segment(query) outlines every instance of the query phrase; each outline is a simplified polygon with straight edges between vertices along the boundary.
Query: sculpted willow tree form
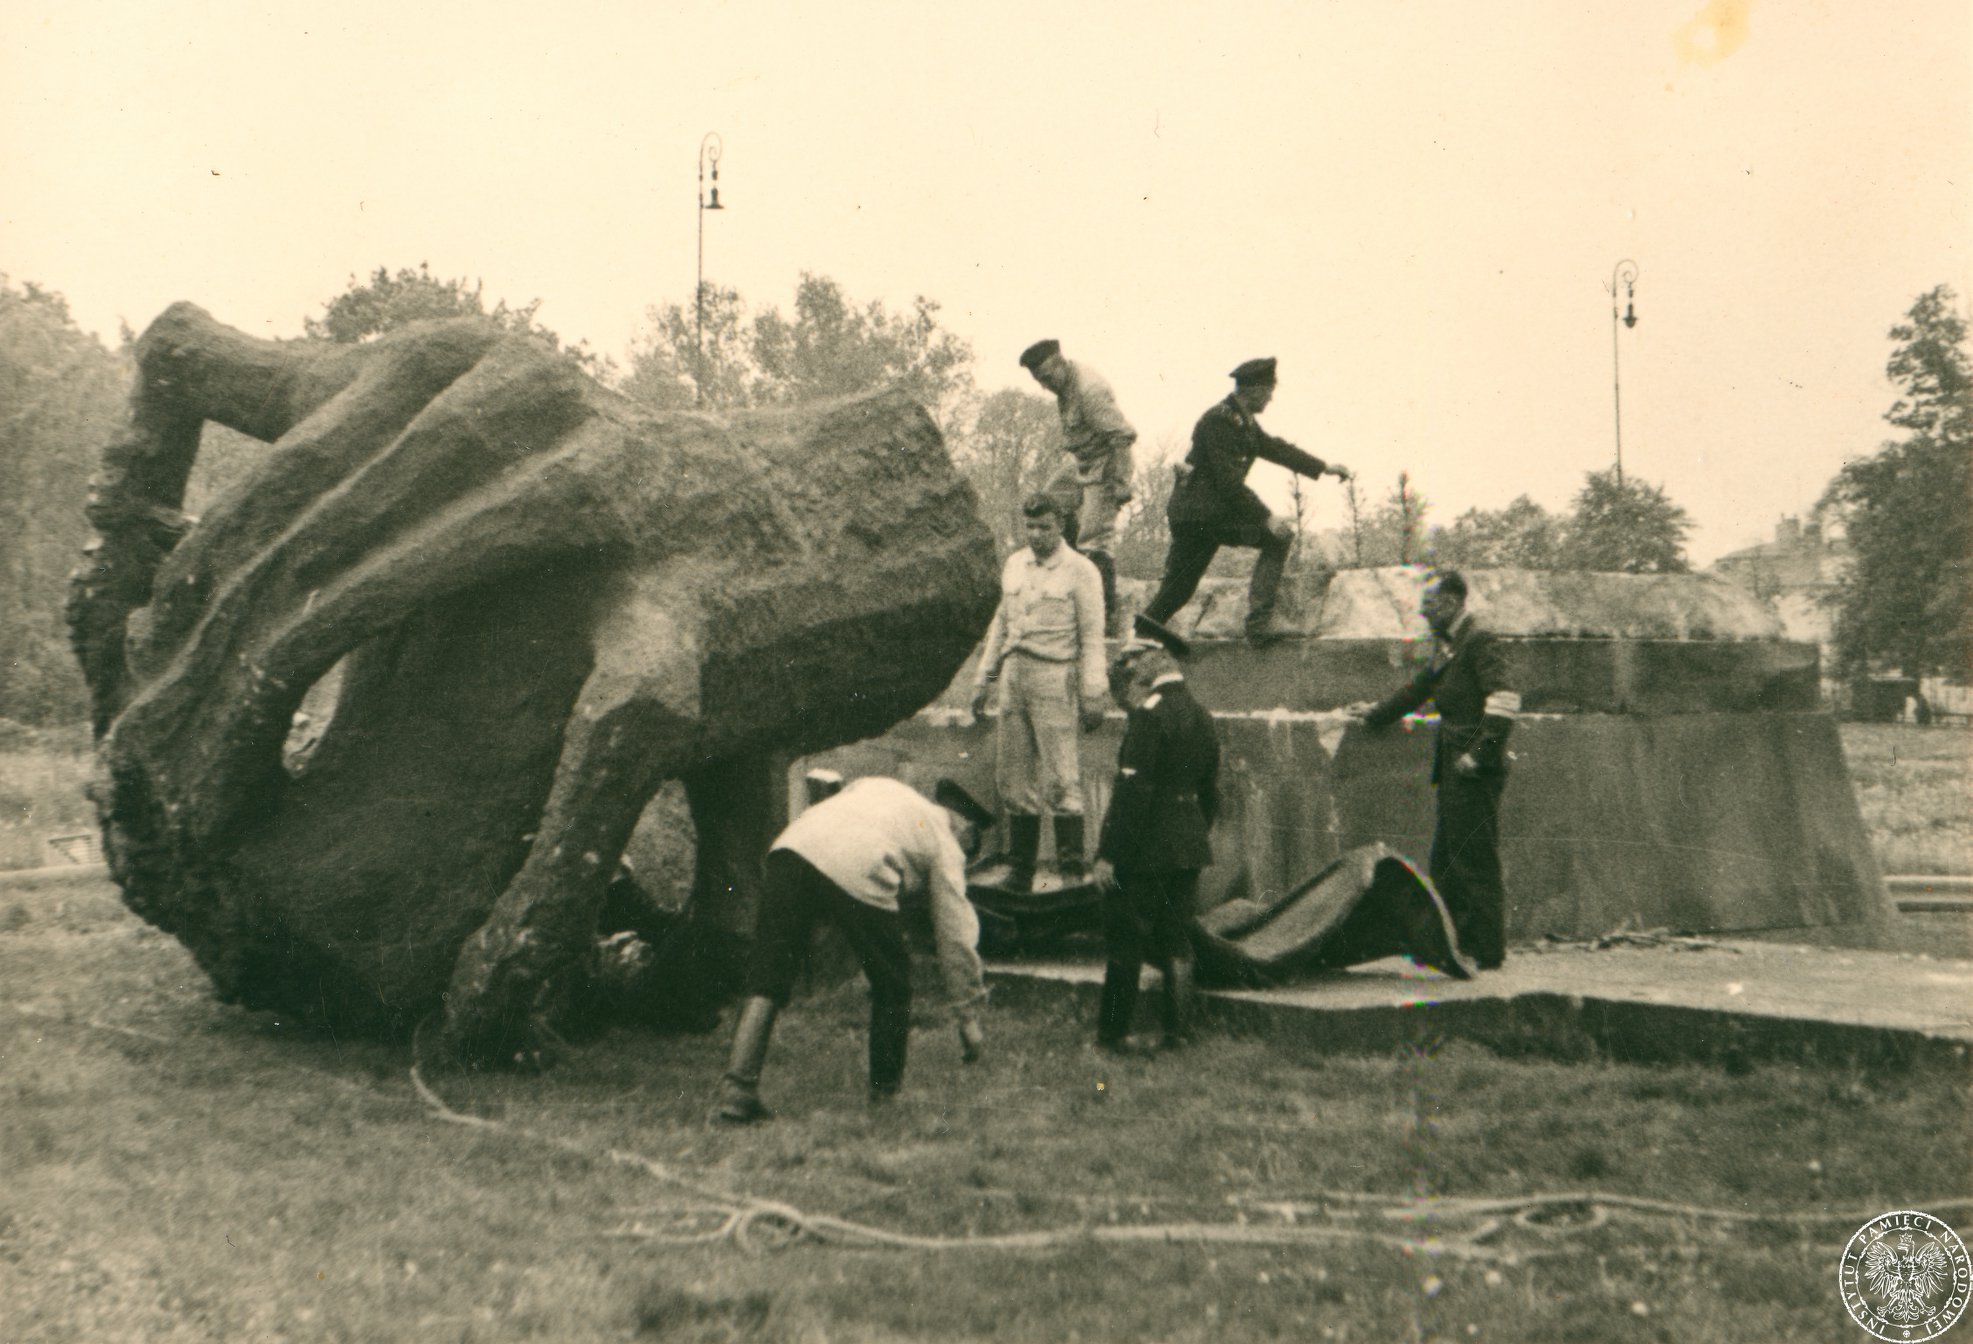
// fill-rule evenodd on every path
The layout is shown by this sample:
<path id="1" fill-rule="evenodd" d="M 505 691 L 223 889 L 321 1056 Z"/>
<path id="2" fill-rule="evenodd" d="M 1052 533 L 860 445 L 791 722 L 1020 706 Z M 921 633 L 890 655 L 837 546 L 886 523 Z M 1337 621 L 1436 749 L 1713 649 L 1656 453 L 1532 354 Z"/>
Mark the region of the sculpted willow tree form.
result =
<path id="1" fill-rule="evenodd" d="M 683 779 L 698 833 L 695 900 L 745 898 L 776 818 L 777 759 L 874 735 L 934 698 L 975 644 L 995 608 L 993 543 L 927 412 L 900 392 L 720 418 L 636 407 L 542 344 L 475 320 L 414 325 L 359 345 L 255 341 L 180 303 L 142 335 L 128 433 L 106 450 L 87 513 L 100 536 L 70 589 L 70 632 L 90 689 L 100 762 L 95 791 L 112 872 L 133 909 L 189 946 L 224 999 L 354 1031 L 401 1032 L 436 1011 L 430 1043 L 450 1056 L 503 1061 L 536 1049 L 584 980 L 604 890 L 644 804 L 667 779 Z M 200 522 L 181 514 L 182 490 L 209 420 L 273 445 L 263 469 Z M 339 690 L 318 744 L 301 765 L 282 753 L 303 695 L 341 663 Z"/>

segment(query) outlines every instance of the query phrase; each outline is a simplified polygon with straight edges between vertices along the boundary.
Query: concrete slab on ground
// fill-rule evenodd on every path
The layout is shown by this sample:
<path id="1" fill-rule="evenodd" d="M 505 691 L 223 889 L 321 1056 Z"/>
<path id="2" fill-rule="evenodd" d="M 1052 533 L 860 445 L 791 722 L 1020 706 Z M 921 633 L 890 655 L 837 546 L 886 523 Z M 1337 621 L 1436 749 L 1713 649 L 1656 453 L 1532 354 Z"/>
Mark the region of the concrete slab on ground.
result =
<path id="1" fill-rule="evenodd" d="M 1941 1067 L 1964 1072 L 1973 1056 L 1973 960 L 1723 939 L 1704 947 L 1657 946 L 1514 950 L 1503 968 L 1461 983 L 1394 958 L 1276 988 L 1209 991 L 1207 1016 L 1216 1023 L 1283 1034 L 1317 1047 L 1346 1051 L 1392 1049 L 1435 1033 L 1472 1039 L 1505 1052 L 1575 1057 L 1599 1054 L 1638 1060 L 1695 1060 L 1732 1066 L 1762 1058 L 1851 1065 Z M 1095 993 L 1103 968 L 1093 961 L 996 961 L 988 967 L 1001 991 Z"/>

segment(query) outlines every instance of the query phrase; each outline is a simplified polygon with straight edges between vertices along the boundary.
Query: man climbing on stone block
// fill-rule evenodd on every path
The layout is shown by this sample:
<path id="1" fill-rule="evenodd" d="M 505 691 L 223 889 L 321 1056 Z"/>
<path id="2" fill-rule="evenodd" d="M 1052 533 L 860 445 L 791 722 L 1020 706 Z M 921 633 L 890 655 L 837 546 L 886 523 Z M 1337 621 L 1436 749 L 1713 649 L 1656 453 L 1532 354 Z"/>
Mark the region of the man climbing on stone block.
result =
<path id="1" fill-rule="evenodd" d="M 994 817 L 954 781 L 941 779 L 930 800 L 897 780 L 873 776 L 857 780 L 806 809 L 774 841 L 767 856 L 763 892 L 747 975 L 747 989 L 712 1118 L 720 1123 L 743 1124 L 772 1118 L 757 1090 L 775 1019 L 788 1001 L 818 920 L 839 928 L 859 959 L 871 993 L 867 1079 L 872 1103 L 887 1101 L 900 1091 L 908 1047 L 911 996 L 910 961 L 899 901 L 928 900 L 940 969 L 957 1021 L 962 1057 L 968 1064 L 980 1059 L 984 1038 L 977 1014 L 987 995 L 977 948 L 979 925 L 965 891 L 965 864 L 979 851 L 982 834 Z"/>
<path id="2" fill-rule="evenodd" d="M 1020 364 L 1057 399 L 1064 448 L 1072 460 L 1052 477 L 1044 492 L 1064 504 L 1065 532 L 1072 544 L 1095 564 L 1102 578 L 1106 634 L 1118 622 L 1114 554 L 1118 513 L 1132 497 L 1132 447 L 1137 433 L 1122 414 L 1110 385 L 1095 371 L 1062 355 L 1059 341 L 1048 339 L 1031 344 L 1020 356 Z"/>
<path id="3" fill-rule="evenodd" d="M 1388 727 L 1430 699 L 1439 713 L 1431 780 L 1437 791 L 1437 816 L 1429 863 L 1430 875 L 1452 917 L 1461 948 L 1482 971 L 1500 968 L 1505 957 L 1505 899 L 1499 851 L 1499 808 L 1508 772 L 1507 740 L 1520 708 L 1520 696 L 1508 686 L 1503 648 L 1495 637 L 1478 625 L 1467 610 L 1468 584 L 1457 570 L 1441 570 L 1424 589 L 1419 608 L 1434 637 L 1428 661 L 1406 685 L 1379 703 L 1350 705 L 1347 711 L 1373 730 Z"/>
<path id="4" fill-rule="evenodd" d="M 1277 361 L 1272 357 L 1248 360 L 1233 370 L 1234 392 L 1201 415 L 1168 508 L 1171 539 L 1160 586 L 1144 613 L 1162 625 L 1188 602 L 1221 546 L 1252 547 L 1259 552 L 1251 577 L 1246 632 L 1250 641 L 1264 645 L 1277 638 L 1271 623 L 1277 592 L 1294 540 L 1293 520 L 1273 515 L 1244 480 L 1256 458 L 1265 458 L 1313 480 L 1329 474 L 1348 481 L 1352 473 L 1340 464 L 1330 464 L 1261 429 L 1256 418 L 1271 401 L 1277 381 Z"/>
<path id="5" fill-rule="evenodd" d="M 1079 883 L 1086 875 L 1079 731 L 1093 731 L 1102 721 L 1107 693 L 1101 580 L 1093 563 L 1063 542 L 1060 507 L 1051 497 L 1039 493 L 1023 506 L 1028 545 L 1011 553 L 1003 568 L 1001 601 L 987 632 L 971 702 L 973 716 L 981 716 L 996 682 L 1001 692 L 996 742 L 998 791 L 1008 815 L 1009 874 L 1001 886 L 1016 895 L 1032 891 L 1043 811 L 1053 813 L 1057 865 L 1066 883 Z"/>

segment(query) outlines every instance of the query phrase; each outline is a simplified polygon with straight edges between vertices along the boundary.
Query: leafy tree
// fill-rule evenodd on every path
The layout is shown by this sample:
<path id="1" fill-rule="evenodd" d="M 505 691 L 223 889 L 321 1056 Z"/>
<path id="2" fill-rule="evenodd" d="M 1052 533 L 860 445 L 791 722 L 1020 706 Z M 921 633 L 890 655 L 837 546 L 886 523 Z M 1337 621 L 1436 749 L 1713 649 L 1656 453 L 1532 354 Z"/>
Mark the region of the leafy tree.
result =
<path id="1" fill-rule="evenodd" d="M 345 292 L 326 302 L 320 317 L 304 317 L 304 333 L 312 338 L 355 344 L 416 321 L 472 316 L 487 318 L 508 331 L 537 338 L 559 351 L 563 349 L 559 335 L 534 320 L 542 301 L 538 299 L 515 309 L 500 299 L 490 312 L 485 306 L 481 280 L 441 279 L 431 274 L 428 263 L 421 263 L 417 269 L 401 268 L 394 274 L 382 265 L 364 282 L 351 275 Z M 563 351 L 594 376 L 605 377 L 612 371 L 609 362 L 591 353 L 583 343 Z"/>
<path id="2" fill-rule="evenodd" d="M 954 398 L 970 389 L 972 351 L 967 342 L 939 326 L 937 302 L 919 296 L 908 313 L 892 315 L 879 300 L 859 308 L 851 305 L 835 281 L 804 272 L 798 286 L 792 323 L 774 309 L 761 314 L 754 323 L 753 356 L 763 376 L 764 400 L 792 403 L 850 394 L 897 383 L 938 414 L 952 409 Z"/>
<path id="3" fill-rule="evenodd" d="M 63 297 L 29 282 L 17 288 L 0 274 L 0 629 L 7 636 L 7 656 L 0 659 L 0 716 L 41 724 L 81 718 L 86 711 L 86 694 L 69 648 L 62 614 L 68 573 L 79 563 L 90 529 L 83 512 L 89 478 L 104 447 L 119 431 L 131 376 L 129 363 L 75 326 Z"/>
<path id="4" fill-rule="evenodd" d="M 1838 666 L 1850 673 L 1887 665 L 1912 678 L 1943 670 L 1963 677 L 1973 656 L 1973 522 L 1969 522 L 1969 500 L 1973 500 L 1973 363 L 1969 363 L 1966 321 L 1956 312 L 1954 291 L 1942 284 L 1921 296 L 1889 335 L 1897 344 L 1885 371 L 1899 393 L 1884 418 L 1905 435 L 1885 442 L 1875 454 L 1848 462 L 1827 488 L 1820 505 L 1842 523 L 1855 559 L 1832 598 L 1837 610 L 1835 642 Z"/>
<path id="5" fill-rule="evenodd" d="M 898 383 L 931 409 L 949 435 L 963 429 L 971 382 L 971 347 L 939 324 L 937 303 L 920 296 L 907 313 L 891 313 L 880 300 L 855 306 L 832 279 L 803 272 L 796 290 L 792 320 L 773 307 L 751 315 L 736 291 L 706 287 L 703 348 L 698 348 L 698 314 L 689 306 L 673 304 L 650 310 L 651 333 L 635 346 L 621 391 L 647 404 L 669 408 L 695 405 L 695 370 L 702 370 L 705 406 L 714 408 L 784 404 L 851 394 Z"/>
<path id="6" fill-rule="evenodd" d="M 1170 539 L 1167 510 L 1178 479 L 1173 466 L 1184 456 L 1185 442 L 1174 435 L 1167 435 L 1148 449 L 1142 439 L 1134 447 L 1133 497 L 1120 512 L 1114 556 L 1119 575 L 1154 580 L 1161 577 Z M 1215 560 L 1216 566 L 1229 552 L 1225 550 Z M 1251 553 L 1231 552 L 1237 556 Z"/>
<path id="7" fill-rule="evenodd" d="M 1517 568 L 1548 570 L 1560 568 L 1565 540 L 1565 523 L 1524 494 L 1501 510 L 1467 509 L 1447 528 L 1435 529 L 1429 545 L 1434 564 L 1459 568 Z"/>
<path id="8" fill-rule="evenodd" d="M 1003 554 L 1022 543 L 1019 507 L 1028 496 L 1043 487 L 1066 459 L 1060 448 L 1059 418 L 1054 400 L 1015 389 L 994 392 L 979 403 L 969 430 L 955 443 L 955 461 L 980 496 L 982 512 Z"/>
<path id="9" fill-rule="evenodd" d="M 1561 568 L 1642 574 L 1685 573 L 1691 569 L 1683 545 L 1691 524 L 1689 515 L 1659 488 L 1634 477 L 1620 478 L 1615 468 L 1589 473 L 1576 497 L 1561 550 Z"/>
<path id="10" fill-rule="evenodd" d="M 703 291 L 703 340 L 695 342 L 697 317 L 693 309 L 674 304 L 647 311 L 653 329 L 632 346 L 628 373 L 618 384 L 618 390 L 632 399 L 660 409 L 687 409 L 699 404 L 695 389 L 702 380 L 706 408 L 733 408 L 757 404 L 755 390 L 761 378 L 752 360 L 752 323 L 738 291 L 707 284 Z"/>

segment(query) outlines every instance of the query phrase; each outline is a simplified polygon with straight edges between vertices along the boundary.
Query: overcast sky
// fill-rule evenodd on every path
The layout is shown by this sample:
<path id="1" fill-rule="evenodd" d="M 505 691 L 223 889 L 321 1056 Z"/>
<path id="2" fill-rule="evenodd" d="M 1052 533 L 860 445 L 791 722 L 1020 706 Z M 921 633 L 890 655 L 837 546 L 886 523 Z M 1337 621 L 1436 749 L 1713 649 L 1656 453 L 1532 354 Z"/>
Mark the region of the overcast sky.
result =
<path id="1" fill-rule="evenodd" d="M 706 217 L 706 278 L 786 309 L 802 270 L 833 276 L 856 300 L 932 298 L 975 351 L 981 387 L 1032 386 L 1014 362 L 1022 345 L 1047 334 L 1109 377 L 1147 445 L 1180 441 L 1241 359 L 1271 353 L 1282 361 L 1271 430 L 1358 471 L 1378 494 L 1408 467 L 1441 520 L 1526 493 L 1555 509 L 1614 454 L 1609 275 L 1620 258 L 1638 262 L 1637 327 L 1620 334 L 1624 464 L 1692 512 L 1698 561 L 1761 538 L 1885 434 L 1887 330 L 1933 284 L 1968 293 L 1973 7 L 1963 0 L 1858 5 L 1802 0 L 1650 0 L 1309 4 L 667 4 L 628 0 L 246 3 L 242 0 L 11 0 L 0 68 L 0 272 L 63 292 L 81 324 L 109 339 L 183 298 L 250 332 L 289 337 L 355 274 L 428 262 L 437 275 L 483 278 L 488 298 L 542 299 L 541 322 L 622 361 L 650 303 L 689 300 L 694 276 L 697 152 L 703 132 L 723 135 L 722 212 Z M 1317 524 L 1345 518 L 1334 483 L 1323 484 Z"/>

